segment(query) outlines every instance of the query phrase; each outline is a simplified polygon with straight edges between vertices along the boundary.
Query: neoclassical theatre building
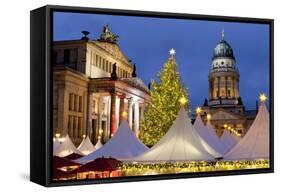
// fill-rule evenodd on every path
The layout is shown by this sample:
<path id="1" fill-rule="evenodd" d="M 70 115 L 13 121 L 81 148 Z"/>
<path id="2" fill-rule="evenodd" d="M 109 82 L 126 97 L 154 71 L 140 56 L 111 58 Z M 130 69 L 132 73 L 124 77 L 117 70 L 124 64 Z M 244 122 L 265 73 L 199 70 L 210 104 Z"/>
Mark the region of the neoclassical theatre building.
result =
<path id="1" fill-rule="evenodd" d="M 236 59 L 232 48 L 229 43 L 225 40 L 224 36 L 224 32 L 222 32 L 222 37 L 220 42 L 215 47 L 212 59 L 211 66 L 208 77 L 209 81 L 209 100 L 205 99 L 202 110 L 201 114 L 206 122 L 207 118 L 207 114 L 211 114 L 211 122 L 213 126 L 216 130 L 216 133 L 220 136 L 222 135 L 226 127 L 229 127 L 237 131 L 242 136 L 246 133 L 249 127 L 252 123 L 256 115 L 256 110 L 246 110 L 243 103 L 241 96 L 240 98 L 239 81 L 240 77 L 238 69 L 236 65 Z"/>
<path id="2" fill-rule="evenodd" d="M 136 66 L 127 58 L 118 45 L 118 36 L 114 34 L 110 31 L 108 26 L 105 26 L 98 40 L 90 40 L 87 36 L 90 32 L 82 31 L 84 35 L 80 40 L 54 41 L 53 43 L 53 126 L 54 134 L 59 133 L 62 137 L 68 135 L 77 146 L 81 141 L 84 134 L 90 136 L 93 143 L 97 142 L 98 137 L 101 136 L 102 142 L 106 142 L 116 131 L 122 119 L 127 117 L 130 127 L 137 136 L 139 132 L 139 122 L 143 117 L 144 109 L 150 98 L 149 90 L 142 80 L 136 76 Z"/>

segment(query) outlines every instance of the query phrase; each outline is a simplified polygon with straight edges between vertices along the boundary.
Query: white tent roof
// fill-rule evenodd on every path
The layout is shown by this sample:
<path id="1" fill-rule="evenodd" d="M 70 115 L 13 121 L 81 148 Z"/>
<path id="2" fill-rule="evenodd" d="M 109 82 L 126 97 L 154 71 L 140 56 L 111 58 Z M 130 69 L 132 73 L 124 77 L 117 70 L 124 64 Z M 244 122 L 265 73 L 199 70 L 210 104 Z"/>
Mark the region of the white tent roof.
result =
<path id="1" fill-rule="evenodd" d="M 130 158 L 138 155 L 142 153 L 148 149 L 144 144 L 142 144 L 131 130 L 128 125 L 127 121 L 123 120 L 120 125 L 120 126 L 114 136 L 102 147 L 94 152 L 88 155 L 77 160 L 76 161 L 80 163 L 85 163 L 93 160 L 99 157 L 112 157 L 118 159 Z"/>
<path id="2" fill-rule="evenodd" d="M 83 155 L 80 151 L 77 150 L 75 146 L 72 142 L 69 136 L 67 135 L 59 146 L 53 154 L 55 156 L 64 157 L 70 154 L 75 153 Z"/>
<path id="3" fill-rule="evenodd" d="M 212 145 L 216 146 L 215 148 L 219 153 L 223 155 L 223 153 L 224 155 L 227 151 L 226 147 L 225 147 L 216 133 L 215 129 L 214 128 L 209 121 L 208 123 L 207 121 L 206 127 L 209 131 L 214 142 L 211 146 L 214 146 Z"/>
<path id="4" fill-rule="evenodd" d="M 96 150 L 104 146 L 103 145 L 101 142 L 101 139 L 98 139 L 97 144 L 96 142 L 95 148 Z"/>
<path id="5" fill-rule="evenodd" d="M 55 154 L 57 152 L 58 148 L 59 147 L 61 143 L 58 138 L 54 138 L 53 141 L 53 154 Z"/>
<path id="6" fill-rule="evenodd" d="M 197 115 L 196 119 L 193 125 L 195 129 L 198 133 L 202 140 L 206 142 L 207 146 L 206 148 L 209 153 L 213 154 L 213 156 L 218 157 L 222 157 L 222 155 L 225 151 L 225 149 L 223 145 L 220 141 L 211 125 L 208 122 L 206 126 L 205 126 L 202 120 L 200 115 Z"/>
<path id="7" fill-rule="evenodd" d="M 182 106 L 178 115 L 178 116 L 169 130 L 160 141 L 147 151 L 140 155 L 134 158 L 130 159 L 130 161 L 145 162 L 162 162 L 160 161 L 166 162 L 173 161 L 204 160 L 209 161 L 214 160 L 214 156 L 209 153 L 203 145 L 200 137 L 193 127 L 188 116 L 187 116 L 186 112 Z"/>
<path id="8" fill-rule="evenodd" d="M 226 152 L 230 151 L 237 143 L 239 140 L 239 138 L 233 134 L 231 134 L 228 130 L 224 130 L 224 132 L 221 138 L 221 141 L 224 145 L 226 149 Z"/>
<path id="9" fill-rule="evenodd" d="M 257 115 L 253 123 L 246 134 L 239 142 L 235 147 L 224 156 L 224 159 L 228 160 L 255 159 L 268 159 L 269 157 L 269 114 L 264 103 L 262 103 L 260 107 Z"/>
<path id="10" fill-rule="evenodd" d="M 87 155 L 95 151 L 96 149 L 90 140 L 88 136 L 85 138 L 84 138 L 80 145 L 79 145 L 77 149 L 82 153 L 85 155 Z"/>

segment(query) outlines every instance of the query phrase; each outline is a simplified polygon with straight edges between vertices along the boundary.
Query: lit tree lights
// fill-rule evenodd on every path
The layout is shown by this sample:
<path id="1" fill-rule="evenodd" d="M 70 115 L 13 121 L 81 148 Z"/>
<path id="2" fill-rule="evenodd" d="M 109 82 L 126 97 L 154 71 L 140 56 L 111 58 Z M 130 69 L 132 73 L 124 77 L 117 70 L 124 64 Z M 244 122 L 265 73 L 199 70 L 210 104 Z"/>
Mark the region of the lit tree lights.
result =
<path id="1" fill-rule="evenodd" d="M 141 127 L 140 136 L 139 136 L 143 143 L 147 145 L 153 145 L 161 139 L 165 134 L 171 126 L 177 115 L 182 104 L 186 110 L 189 109 L 190 102 L 189 101 L 189 96 L 187 92 L 187 88 L 182 85 L 175 58 L 175 50 L 171 48 L 170 52 L 170 56 L 164 66 L 161 72 L 158 74 L 159 82 L 153 81 L 151 83 L 151 103 L 148 105 L 147 110 L 144 115 L 144 120 L 140 124 Z"/>

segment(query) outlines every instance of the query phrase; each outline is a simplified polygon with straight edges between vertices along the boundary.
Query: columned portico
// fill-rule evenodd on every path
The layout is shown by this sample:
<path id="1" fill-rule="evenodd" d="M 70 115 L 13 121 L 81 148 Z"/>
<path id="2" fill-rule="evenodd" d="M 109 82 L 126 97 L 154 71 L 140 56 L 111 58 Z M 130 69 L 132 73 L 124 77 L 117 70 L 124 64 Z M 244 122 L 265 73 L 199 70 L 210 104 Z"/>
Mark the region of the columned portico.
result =
<path id="1" fill-rule="evenodd" d="M 150 98 L 149 91 L 147 88 L 139 87 L 142 85 L 141 82 L 134 82 L 138 81 L 136 77 L 133 81 L 118 79 L 113 81 L 112 78 L 101 78 L 99 79 L 91 80 L 89 83 L 89 92 L 92 92 L 95 96 L 95 98 L 99 98 L 99 103 L 98 108 L 95 112 L 98 114 L 99 120 L 98 126 L 94 129 L 102 129 L 103 135 L 103 142 L 105 142 L 111 137 L 115 134 L 123 118 L 128 119 L 127 120 L 132 131 L 138 136 L 139 132 L 139 122 L 142 117 L 143 119 L 144 107 L 145 103 L 149 102 Z M 96 139 L 97 135 L 94 135 L 94 141 L 98 140 Z M 123 117 L 123 112 L 127 116 Z M 133 86 L 140 86 L 137 88 Z M 107 109 L 107 111 L 103 110 Z"/>

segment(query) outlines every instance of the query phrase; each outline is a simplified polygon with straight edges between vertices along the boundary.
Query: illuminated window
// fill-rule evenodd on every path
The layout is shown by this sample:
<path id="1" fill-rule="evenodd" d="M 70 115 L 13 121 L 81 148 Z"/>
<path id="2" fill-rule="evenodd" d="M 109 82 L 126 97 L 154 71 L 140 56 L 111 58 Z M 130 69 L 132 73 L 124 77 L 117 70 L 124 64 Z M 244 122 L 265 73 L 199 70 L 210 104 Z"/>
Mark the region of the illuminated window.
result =
<path id="1" fill-rule="evenodd" d="M 231 95 L 231 91 L 229 90 L 228 89 L 227 95 L 230 96 Z"/>
<path id="2" fill-rule="evenodd" d="M 103 59 L 102 62 L 102 70 L 105 70 L 105 59 Z"/>
<path id="3" fill-rule="evenodd" d="M 109 63 L 109 73 L 113 72 L 112 71 L 112 65 L 111 67 L 112 63 L 110 61 Z"/>
<path id="4" fill-rule="evenodd" d="M 96 108 L 96 102 L 97 104 L 96 100 L 93 100 L 92 103 L 92 113 L 97 113 Z"/>
<path id="5" fill-rule="evenodd" d="M 97 67 L 101 68 L 102 63 L 102 59 L 103 58 L 99 57 L 99 66 Z"/>
<path id="6" fill-rule="evenodd" d="M 95 66 L 98 66 L 98 55 L 96 55 L 96 59 Z"/>
<path id="7" fill-rule="evenodd" d="M 108 66 L 109 68 L 108 64 L 108 61 L 106 61 L 106 72 L 108 72 Z"/>
<path id="8" fill-rule="evenodd" d="M 74 111 L 78 111 L 78 103 L 79 105 L 78 101 L 79 103 L 79 99 L 78 95 L 75 95 L 74 98 Z"/>
<path id="9" fill-rule="evenodd" d="M 70 92 L 69 97 L 69 109 L 71 112 L 72 108 L 72 94 Z"/>

